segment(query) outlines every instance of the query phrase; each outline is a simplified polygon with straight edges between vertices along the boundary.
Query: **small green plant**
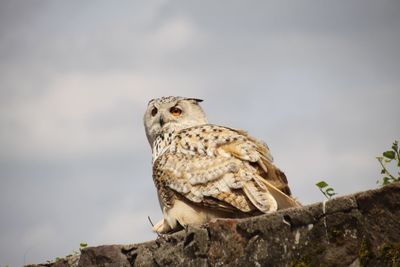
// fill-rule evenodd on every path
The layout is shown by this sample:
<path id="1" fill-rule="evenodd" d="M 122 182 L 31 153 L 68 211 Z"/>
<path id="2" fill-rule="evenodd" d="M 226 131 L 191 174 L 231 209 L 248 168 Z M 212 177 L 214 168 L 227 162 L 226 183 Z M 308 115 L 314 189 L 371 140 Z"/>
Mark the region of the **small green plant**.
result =
<path id="1" fill-rule="evenodd" d="M 61 257 L 55 257 L 57 258 L 53 261 L 56 262 L 62 260 L 64 260 L 75 256 L 79 256 L 80 255 L 82 250 L 88 246 L 88 244 L 84 242 L 80 243 L 79 247 L 79 251 L 73 250 L 72 253 L 69 254 L 63 258 Z M 47 261 L 48 263 L 52 263 L 51 261 Z"/>
<path id="2" fill-rule="evenodd" d="M 321 181 L 317 183 L 316 184 L 316 185 L 322 193 L 327 199 L 331 199 L 334 195 L 338 195 L 337 194 L 332 187 L 330 187 L 325 181 Z"/>
<path id="3" fill-rule="evenodd" d="M 380 156 L 376 157 L 380 164 L 382 168 L 381 173 L 383 176 L 382 181 L 377 181 L 378 184 L 385 185 L 397 182 L 400 182 L 400 171 L 398 170 L 397 172 L 397 176 L 393 175 L 388 169 L 388 164 L 392 163 L 396 164 L 398 168 L 400 168 L 400 152 L 399 143 L 396 139 L 392 145 L 391 150 L 386 151 L 382 153 L 382 156 Z"/>

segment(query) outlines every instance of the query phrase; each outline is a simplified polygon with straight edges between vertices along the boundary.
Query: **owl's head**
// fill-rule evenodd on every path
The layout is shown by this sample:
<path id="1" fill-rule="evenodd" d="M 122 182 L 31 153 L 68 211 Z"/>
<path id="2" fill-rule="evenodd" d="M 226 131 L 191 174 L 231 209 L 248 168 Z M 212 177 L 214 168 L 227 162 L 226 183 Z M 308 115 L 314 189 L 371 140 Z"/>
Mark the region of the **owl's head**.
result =
<path id="1" fill-rule="evenodd" d="M 164 97 L 150 100 L 144 116 L 144 124 L 148 140 L 151 146 L 157 135 L 159 134 L 164 130 L 173 130 L 177 131 L 194 126 L 208 123 L 204 112 L 199 104 L 202 100 L 193 98 L 175 97 L 171 96 L 169 97 Z"/>

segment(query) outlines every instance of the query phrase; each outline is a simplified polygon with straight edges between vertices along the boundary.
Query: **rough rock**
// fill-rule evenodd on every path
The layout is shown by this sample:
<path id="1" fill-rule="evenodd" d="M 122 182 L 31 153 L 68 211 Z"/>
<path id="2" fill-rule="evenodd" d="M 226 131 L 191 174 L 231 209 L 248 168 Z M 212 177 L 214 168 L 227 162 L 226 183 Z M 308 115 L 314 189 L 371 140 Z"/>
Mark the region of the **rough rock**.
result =
<path id="1" fill-rule="evenodd" d="M 400 266 L 400 183 L 377 189 L 337 198 L 308 206 L 283 210 L 270 214 L 240 220 L 220 219 L 201 227 L 190 227 L 177 233 L 159 238 L 153 241 L 132 245 L 108 245 L 83 249 L 79 261 L 72 263 L 65 259 L 49 264 L 29 265 L 38 267 L 43 266 L 53 267 L 74 266 L 212 266 L 373 266 Z"/>

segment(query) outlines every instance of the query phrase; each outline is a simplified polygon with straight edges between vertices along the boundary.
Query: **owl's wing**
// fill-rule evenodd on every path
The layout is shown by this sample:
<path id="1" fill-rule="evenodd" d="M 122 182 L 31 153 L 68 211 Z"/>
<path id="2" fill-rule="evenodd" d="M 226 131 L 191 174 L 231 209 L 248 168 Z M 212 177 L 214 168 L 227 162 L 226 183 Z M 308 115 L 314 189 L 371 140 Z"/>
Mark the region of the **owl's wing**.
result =
<path id="1" fill-rule="evenodd" d="M 291 193 L 286 176 L 280 169 L 273 164 L 273 158 L 267 145 L 266 144 L 247 134 L 247 132 L 239 130 L 240 133 L 247 137 L 249 141 L 255 144 L 256 150 L 259 154 L 259 158 L 254 165 L 256 166 L 259 173 L 263 178 L 262 180 L 266 185 L 271 193 L 277 201 L 280 209 L 292 207 L 298 207 L 302 205 L 291 197 Z"/>
<path id="2" fill-rule="evenodd" d="M 251 212 L 257 209 L 263 212 L 273 211 L 277 209 L 277 205 L 275 199 L 269 194 L 265 186 L 254 181 L 258 178 L 249 170 L 246 170 L 239 159 L 218 156 L 214 157 L 203 155 L 193 155 L 177 153 L 166 153 L 157 160 L 154 165 L 154 177 L 159 193 L 164 205 L 168 206 L 171 199 L 170 189 L 178 193 L 188 200 L 192 202 L 224 211 L 233 212 L 238 209 L 244 212 Z"/>
<path id="3" fill-rule="evenodd" d="M 276 167 L 272 164 L 272 160 L 267 147 L 244 132 L 214 125 L 202 125 L 183 130 L 176 135 L 169 151 L 161 156 L 154 164 L 154 178 L 164 203 L 168 202 L 167 193 L 163 193 L 163 187 L 175 191 L 190 201 L 204 205 L 209 205 L 221 210 L 238 209 L 244 212 L 250 212 L 256 210 L 267 212 L 282 208 L 297 206 L 296 202 L 289 196 L 282 192 L 275 184 L 281 185 L 282 181 L 278 179 Z"/>

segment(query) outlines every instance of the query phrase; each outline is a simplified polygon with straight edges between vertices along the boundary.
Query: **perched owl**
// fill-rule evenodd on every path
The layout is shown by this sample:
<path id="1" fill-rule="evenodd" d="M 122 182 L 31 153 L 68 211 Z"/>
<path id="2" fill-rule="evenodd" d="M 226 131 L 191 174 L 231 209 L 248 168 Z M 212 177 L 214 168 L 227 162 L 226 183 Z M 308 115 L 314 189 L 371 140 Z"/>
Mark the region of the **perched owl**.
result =
<path id="1" fill-rule="evenodd" d="M 245 131 L 209 124 L 205 115 L 199 104 L 202 100 L 192 98 L 174 97 L 164 97 L 150 101 L 144 117 L 144 123 L 147 137 L 152 149 L 153 171 L 153 179 L 157 189 L 160 203 L 164 216 L 162 220 L 154 226 L 153 231 L 160 233 L 167 233 L 177 230 L 182 226 L 205 223 L 214 218 L 238 218 L 276 211 L 278 209 L 299 206 L 297 202 L 293 199 L 284 173 L 272 164 L 272 157 L 267 146 L 262 142 L 249 135 Z"/>

